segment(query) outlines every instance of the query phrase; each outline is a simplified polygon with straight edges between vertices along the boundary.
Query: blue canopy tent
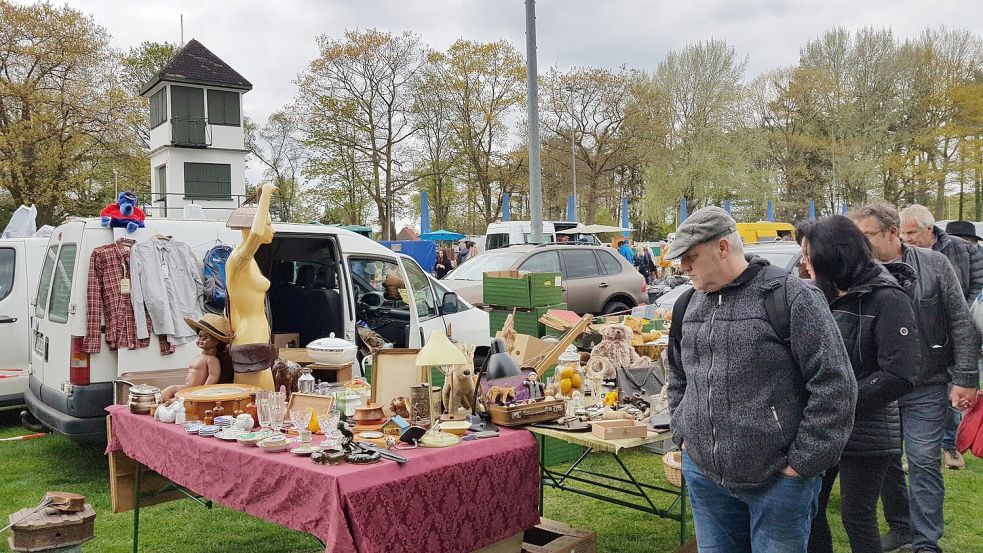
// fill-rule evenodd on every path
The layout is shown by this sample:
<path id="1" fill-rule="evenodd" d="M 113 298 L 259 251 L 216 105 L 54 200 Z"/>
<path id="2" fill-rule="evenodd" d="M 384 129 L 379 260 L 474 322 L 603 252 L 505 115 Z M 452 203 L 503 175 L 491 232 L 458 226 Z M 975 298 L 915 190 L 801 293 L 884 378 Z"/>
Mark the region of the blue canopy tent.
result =
<path id="1" fill-rule="evenodd" d="M 398 253 L 402 253 L 407 255 L 414 259 L 426 272 L 432 272 L 436 262 L 437 252 L 437 246 L 435 242 L 428 240 L 419 240 L 415 241 L 380 241 L 379 243 Z"/>
<path id="2" fill-rule="evenodd" d="M 465 235 L 443 229 L 440 229 L 435 231 L 421 234 L 420 237 L 421 240 L 441 241 L 457 241 L 465 238 Z"/>

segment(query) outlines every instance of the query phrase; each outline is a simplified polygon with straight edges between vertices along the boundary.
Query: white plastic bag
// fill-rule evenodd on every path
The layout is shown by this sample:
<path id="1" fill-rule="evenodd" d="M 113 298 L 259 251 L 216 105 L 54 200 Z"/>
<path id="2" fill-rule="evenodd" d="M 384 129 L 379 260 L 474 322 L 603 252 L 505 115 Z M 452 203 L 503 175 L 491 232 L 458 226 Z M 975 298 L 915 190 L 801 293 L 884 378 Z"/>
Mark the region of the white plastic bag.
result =
<path id="1" fill-rule="evenodd" d="M 13 214 L 8 224 L 2 233 L 2 238 L 22 238 L 31 237 L 37 230 L 36 223 L 37 209 L 34 205 L 28 206 L 21 205 Z"/>

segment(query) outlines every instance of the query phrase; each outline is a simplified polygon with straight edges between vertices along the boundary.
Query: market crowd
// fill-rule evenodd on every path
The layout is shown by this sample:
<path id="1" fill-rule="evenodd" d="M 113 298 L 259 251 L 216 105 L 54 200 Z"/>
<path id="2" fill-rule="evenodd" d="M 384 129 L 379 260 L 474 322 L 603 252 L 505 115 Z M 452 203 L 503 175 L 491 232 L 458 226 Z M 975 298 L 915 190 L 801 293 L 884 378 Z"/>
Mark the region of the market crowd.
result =
<path id="1" fill-rule="evenodd" d="M 878 203 L 861 207 L 848 216 L 834 216 L 801 225 L 796 233 L 802 250 L 800 275 L 791 275 L 756 256 L 746 255 L 734 220 L 720 207 L 701 208 L 684 221 L 666 254 L 690 277 L 696 292 L 675 302 L 673 320 L 682 330 L 669 349 L 669 392 L 673 438 L 682 450 L 682 466 L 692 506 L 700 552 L 833 552 L 826 507 L 835 481 L 840 480 L 841 520 L 853 552 L 879 552 L 910 548 L 917 552 L 939 552 L 943 533 L 944 465 L 957 470 L 965 463 L 954 444 L 960 414 L 972 410 L 978 399 L 981 330 L 972 319 L 982 319 L 983 255 L 972 223 L 957 221 L 940 231 L 928 209 L 915 204 L 899 212 L 891 205 Z M 876 511 L 881 502 L 890 531 L 880 536 Z"/>

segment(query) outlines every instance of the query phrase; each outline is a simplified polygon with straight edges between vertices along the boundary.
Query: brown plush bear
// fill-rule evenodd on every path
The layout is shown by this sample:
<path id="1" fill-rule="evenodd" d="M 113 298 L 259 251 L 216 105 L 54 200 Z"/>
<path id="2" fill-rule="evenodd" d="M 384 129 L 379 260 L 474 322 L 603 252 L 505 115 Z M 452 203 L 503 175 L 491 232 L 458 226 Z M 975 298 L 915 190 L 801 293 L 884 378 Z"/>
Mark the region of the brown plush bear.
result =
<path id="1" fill-rule="evenodd" d="M 470 365 L 460 365 L 455 367 L 454 371 L 447 380 L 443 386 L 441 395 L 443 404 L 448 414 L 457 415 L 459 407 L 464 407 L 474 413 L 474 407 L 472 400 L 475 385 L 472 376 L 473 367 Z M 451 404 L 451 387 L 453 387 L 454 404 Z"/>
<path id="2" fill-rule="evenodd" d="M 639 355 L 631 345 L 633 331 L 628 327 L 622 324 L 611 324 L 599 328 L 602 339 L 591 351 L 591 359 L 587 365 L 587 372 L 600 370 L 603 365 L 605 379 L 615 379 L 618 367 L 643 367 L 650 366 L 652 362 L 649 357 Z"/>

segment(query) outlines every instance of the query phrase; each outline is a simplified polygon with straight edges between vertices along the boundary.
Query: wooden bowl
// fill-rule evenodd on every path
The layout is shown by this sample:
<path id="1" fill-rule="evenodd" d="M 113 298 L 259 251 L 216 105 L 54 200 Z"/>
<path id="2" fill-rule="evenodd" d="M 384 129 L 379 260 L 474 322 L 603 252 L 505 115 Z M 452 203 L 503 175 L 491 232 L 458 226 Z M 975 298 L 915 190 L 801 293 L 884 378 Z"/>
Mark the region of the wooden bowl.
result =
<path id="1" fill-rule="evenodd" d="M 377 403 L 371 403 L 365 406 L 357 407 L 353 410 L 355 411 L 353 418 L 356 421 L 366 421 L 385 420 L 385 416 L 382 405 Z"/>

